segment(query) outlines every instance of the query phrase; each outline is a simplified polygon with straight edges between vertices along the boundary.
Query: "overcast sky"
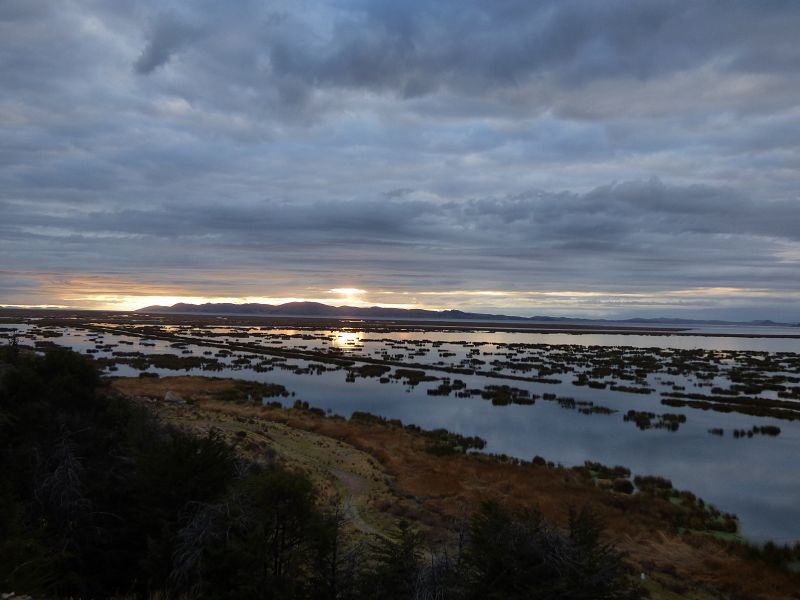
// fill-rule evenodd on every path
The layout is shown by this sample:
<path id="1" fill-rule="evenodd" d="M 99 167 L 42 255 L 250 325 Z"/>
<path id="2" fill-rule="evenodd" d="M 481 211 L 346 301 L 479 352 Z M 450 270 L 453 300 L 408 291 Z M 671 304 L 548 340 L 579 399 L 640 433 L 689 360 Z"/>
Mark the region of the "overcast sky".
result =
<path id="1" fill-rule="evenodd" d="M 800 1 L 604 0 L 411 0 L 163 1 L 0 0 L 0 304 L 128 308 L 179 299 L 263 300 L 314 299 L 333 303 L 398 305 L 535 314 L 616 317 L 673 316 L 800 321 Z"/>

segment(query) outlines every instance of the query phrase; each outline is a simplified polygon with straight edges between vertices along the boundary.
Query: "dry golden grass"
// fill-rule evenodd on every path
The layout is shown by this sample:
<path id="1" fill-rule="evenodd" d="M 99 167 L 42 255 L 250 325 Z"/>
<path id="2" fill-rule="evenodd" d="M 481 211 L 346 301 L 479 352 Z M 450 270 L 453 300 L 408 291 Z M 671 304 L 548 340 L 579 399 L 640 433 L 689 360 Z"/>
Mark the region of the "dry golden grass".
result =
<path id="1" fill-rule="evenodd" d="M 138 378 L 116 378 L 113 382 L 113 387 L 127 395 L 134 396 L 144 396 L 162 399 L 168 390 L 186 398 L 201 397 L 209 398 L 219 393 L 223 393 L 235 388 L 236 382 L 230 379 L 194 376 L 177 376 L 175 377 L 153 378 L 148 377 Z"/>

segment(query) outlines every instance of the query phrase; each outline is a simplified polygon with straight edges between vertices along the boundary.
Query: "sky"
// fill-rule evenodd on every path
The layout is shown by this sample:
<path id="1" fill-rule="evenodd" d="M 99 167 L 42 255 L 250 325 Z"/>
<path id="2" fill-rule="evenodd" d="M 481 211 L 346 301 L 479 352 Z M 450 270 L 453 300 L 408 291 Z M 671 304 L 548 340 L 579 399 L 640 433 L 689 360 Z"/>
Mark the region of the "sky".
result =
<path id="1" fill-rule="evenodd" d="M 180 301 L 282 302 L 291 300 L 580 317 L 675 317 L 800 321 L 800 4 L 795 0 L 435 0 L 140 1 L 0 0 L 0 305 L 128 309 Z"/>

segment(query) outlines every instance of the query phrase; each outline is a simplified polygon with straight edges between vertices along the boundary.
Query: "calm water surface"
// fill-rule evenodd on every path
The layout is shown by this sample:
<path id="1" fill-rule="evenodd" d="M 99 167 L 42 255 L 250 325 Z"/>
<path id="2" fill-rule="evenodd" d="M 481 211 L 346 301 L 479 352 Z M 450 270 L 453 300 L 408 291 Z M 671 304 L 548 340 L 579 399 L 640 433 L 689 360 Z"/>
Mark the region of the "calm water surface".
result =
<path id="1" fill-rule="evenodd" d="M 293 369 L 276 368 L 266 373 L 231 366 L 233 360 L 248 353 L 235 352 L 231 357 L 218 359 L 226 365 L 222 371 L 190 373 L 284 384 L 295 396 L 286 402 L 298 399 L 346 417 L 358 409 L 430 428 L 442 427 L 467 435 L 477 435 L 487 440 L 486 451 L 528 459 L 538 455 L 569 466 L 591 460 L 610 465 L 623 464 L 637 474 L 658 474 L 741 518 L 743 534 L 754 540 L 772 539 L 782 543 L 800 540 L 800 470 L 796 464 L 800 451 L 800 422 L 662 406 L 658 394 L 644 395 L 573 386 L 570 377 L 560 376 L 561 384 L 542 384 L 429 371 L 432 375 L 461 379 L 470 387 L 507 383 L 540 395 L 547 392 L 593 402 L 620 411 L 610 415 L 585 415 L 539 399 L 534 406 L 495 406 L 479 397 L 429 396 L 426 391 L 439 385 L 439 381 L 412 386 L 393 380 L 382 385 L 376 377 L 347 382 L 345 370 L 331 370 L 316 374 L 296 375 Z M 210 349 L 203 342 L 256 341 L 264 347 L 314 349 L 337 348 L 354 358 L 386 354 L 422 364 L 453 364 L 471 355 L 489 361 L 507 348 L 504 344 L 535 344 L 651 348 L 738 350 L 798 353 L 800 340 L 775 338 L 585 334 L 552 334 L 446 331 L 373 332 L 352 330 L 234 329 L 180 330 L 180 334 L 199 340 L 187 346 L 188 356 L 201 356 Z M 113 351 L 138 351 L 144 353 L 179 353 L 166 341 L 150 340 L 153 346 L 141 346 L 141 338 L 60 328 L 64 335 L 51 341 L 83 352 L 101 345 L 118 345 Z M 676 432 L 654 429 L 641 431 L 621 417 L 628 409 L 686 414 L 687 422 Z M 781 436 L 734 439 L 729 430 L 770 424 L 781 427 Z M 692 380 L 674 376 L 655 376 L 647 384 L 659 391 L 668 384 L 684 385 L 692 392 Z M 113 375 L 137 376 L 139 371 L 122 364 Z M 709 435 L 708 428 L 724 427 L 725 437 Z M 161 369 L 148 369 L 163 376 L 187 373 Z M 308 361 L 291 359 L 287 363 L 303 369 Z M 94 356 L 109 356 L 112 350 L 99 350 Z M 25 333 L 29 325 L 9 325 Z M 714 384 L 729 384 L 722 375 Z M 201 337 L 210 331 L 221 336 Z"/>

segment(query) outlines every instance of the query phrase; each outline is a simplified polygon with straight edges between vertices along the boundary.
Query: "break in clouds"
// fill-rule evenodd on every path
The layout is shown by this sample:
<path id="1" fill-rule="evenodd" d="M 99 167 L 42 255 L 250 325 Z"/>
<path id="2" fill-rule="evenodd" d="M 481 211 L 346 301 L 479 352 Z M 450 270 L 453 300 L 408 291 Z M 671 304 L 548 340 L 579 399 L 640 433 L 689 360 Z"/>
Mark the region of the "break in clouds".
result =
<path id="1" fill-rule="evenodd" d="M 5 0 L 0 9 L 0 304 L 112 305 L 117 296 L 280 297 L 324 298 L 331 288 L 363 288 L 363 301 L 537 314 L 800 319 L 800 137 L 799 5 L 793 1 L 531 2 L 527 1 L 151 2 L 46 2 Z"/>

